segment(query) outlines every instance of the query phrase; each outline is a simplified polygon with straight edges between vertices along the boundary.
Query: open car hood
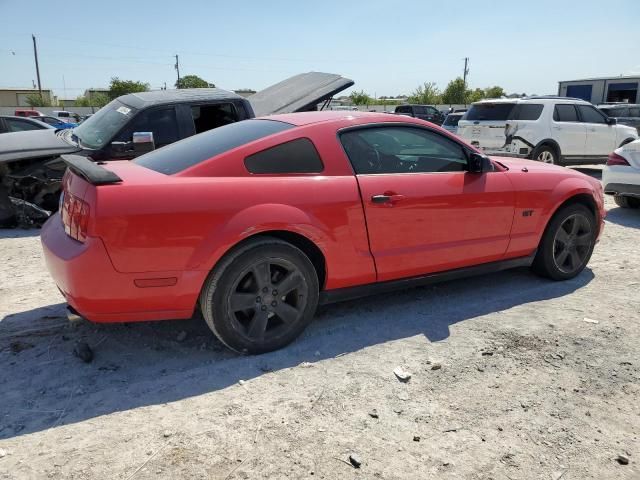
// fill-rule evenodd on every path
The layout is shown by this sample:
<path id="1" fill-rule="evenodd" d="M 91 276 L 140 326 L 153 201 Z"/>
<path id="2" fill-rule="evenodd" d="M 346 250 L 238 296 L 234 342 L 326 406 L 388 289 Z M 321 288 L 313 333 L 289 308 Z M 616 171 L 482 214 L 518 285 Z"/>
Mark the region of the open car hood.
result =
<path id="1" fill-rule="evenodd" d="M 66 153 L 71 153 L 80 151 L 81 149 L 66 142 L 56 134 L 56 130 L 46 129 L 41 130 L 37 130 L 18 132 L 0 134 L 0 163 L 43 157 L 58 155 Z"/>
<path id="2" fill-rule="evenodd" d="M 275 114 L 299 112 L 316 110 L 316 105 L 330 98 L 354 84 L 353 80 L 334 74 L 318 72 L 309 72 L 293 76 L 252 95 L 248 99 L 254 110 L 256 117 Z"/>

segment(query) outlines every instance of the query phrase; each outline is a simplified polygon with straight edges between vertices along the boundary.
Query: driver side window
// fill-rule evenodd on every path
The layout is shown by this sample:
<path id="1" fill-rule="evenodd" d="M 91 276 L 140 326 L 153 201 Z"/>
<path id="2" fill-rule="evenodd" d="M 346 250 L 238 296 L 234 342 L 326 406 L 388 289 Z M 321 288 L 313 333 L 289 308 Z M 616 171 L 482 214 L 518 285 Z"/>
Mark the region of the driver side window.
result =
<path id="1" fill-rule="evenodd" d="M 179 138 L 175 107 L 171 107 L 155 108 L 139 113 L 127 127 L 121 132 L 117 136 L 114 140 L 125 142 L 132 142 L 132 137 L 134 132 L 145 132 L 152 131 L 154 135 L 154 140 L 156 148 L 164 146 L 177 141 Z"/>
<path id="2" fill-rule="evenodd" d="M 353 130 L 340 134 L 340 140 L 357 174 L 421 173 L 452 172 L 468 170 L 467 157 L 462 146 L 451 140 L 435 132 L 420 128 L 404 127 L 378 127 Z"/>

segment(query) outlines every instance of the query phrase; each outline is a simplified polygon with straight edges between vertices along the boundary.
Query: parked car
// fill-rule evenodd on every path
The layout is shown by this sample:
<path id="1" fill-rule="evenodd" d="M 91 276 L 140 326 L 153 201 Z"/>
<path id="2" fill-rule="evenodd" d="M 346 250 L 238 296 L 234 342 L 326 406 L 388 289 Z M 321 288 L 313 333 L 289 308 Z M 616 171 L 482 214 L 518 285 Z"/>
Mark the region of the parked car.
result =
<path id="1" fill-rule="evenodd" d="M 48 269 L 71 308 L 70 315 L 98 322 L 112 322 L 190 318 L 198 307 L 212 330 L 227 346 L 241 353 L 262 353 L 282 347 L 296 338 L 312 319 L 318 304 L 518 266 L 531 266 L 535 272 L 555 280 L 571 279 L 583 270 L 602 231 L 605 212 L 601 182 L 577 171 L 516 158 L 493 160 L 434 124 L 409 117 L 377 113 L 328 111 L 271 116 L 234 123 L 189 138 L 127 162 L 93 163 L 81 156 L 63 156 L 70 168 L 65 175 L 62 208 L 44 224 L 41 237 Z"/>
<path id="2" fill-rule="evenodd" d="M 65 120 L 70 123 L 78 123 L 80 122 L 81 116 L 73 112 L 65 111 L 54 110 L 52 113 L 52 116 Z"/>
<path id="3" fill-rule="evenodd" d="M 617 205 L 624 208 L 640 208 L 640 140 L 637 140 L 617 149 L 609 155 L 608 161 L 603 170 L 602 180 L 605 194 L 614 195 L 614 199 Z"/>
<path id="4" fill-rule="evenodd" d="M 459 120 L 463 117 L 465 112 L 454 112 L 448 114 L 445 118 L 441 126 L 443 128 L 451 133 L 456 134 L 458 129 L 458 124 Z"/>
<path id="5" fill-rule="evenodd" d="M 489 154 L 515 156 L 557 164 L 580 164 L 605 163 L 609 152 L 622 145 L 638 138 L 638 133 L 634 128 L 616 124 L 616 120 L 606 116 L 590 103 L 579 99 L 550 96 L 538 96 L 515 99 L 487 100 L 474 103 L 458 125 L 458 135 Z"/>
<path id="6" fill-rule="evenodd" d="M 43 113 L 37 110 L 29 109 L 16 109 L 14 112 L 15 116 L 28 117 L 41 116 L 45 115 Z"/>
<path id="7" fill-rule="evenodd" d="M 77 127 L 77 123 L 72 123 L 56 117 L 46 115 L 42 115 L 44 116 L 31 117 L 38 120 L 49 125 L 50 125 L 56 129 L 65 129 Z"/>
<path id="8" fill-rule="evenodd" d="M 290 77 L 246 98 L 222 89 L 195 89 L 165 90 L 136 93 L 122 96 L 114 100 L 76 127 L 56 132 L 27 132 L 4 135 L 0 142 L 0 172 L 6 172 L 6 176 L 0 179 L 7 189 L 0 189 L 0 226 L 13 212 L 8 196 L 18 197 L 50 211 L 57 211 L 60 182 L 66 165 L 57 157 L 64 153 L 78 153 L 95 161 L 114 160 L 129 160 L 147 152 L 204 131 L 257 116 L 281 113 L 316 110 L 319 103 L 326 102 L 337 93 L 353 85 L 354 81 L 333 73 L 309 72 Z M 20 181 L 27 173 L 30 179 L 28 183 Z"/>
<path id="9" fill-rule="evenodd" d="M 395 113 L 425 120 L 440 126 L 444 122 L 445 115 L 433 106 L 429 105 L 404 105 L 396 106 Z"/>
<path id="10" fill-rule="evenodd" d="M 617 119 L 617 123 L 634 127 L 640 132 L 640 104 L 608 104 L 606 105 L 599 105 L 598 107 L 606 116 Z"/>
<path id="11" fill-rule="evenodd" d="M 0 116 L 0 133 L 20 132 L 23 131 L 36 130 L 53 129 L 55 128 L 34 118 L 28 117 L 6 116 Z"/>

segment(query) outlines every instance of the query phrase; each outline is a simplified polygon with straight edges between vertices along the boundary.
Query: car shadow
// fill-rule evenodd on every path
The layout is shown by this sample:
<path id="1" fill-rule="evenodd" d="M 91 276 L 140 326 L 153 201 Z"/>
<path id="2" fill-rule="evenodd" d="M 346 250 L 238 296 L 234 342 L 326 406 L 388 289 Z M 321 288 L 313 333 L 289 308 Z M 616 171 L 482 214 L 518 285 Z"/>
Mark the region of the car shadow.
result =
<path id="1" fill-rule="evenodd" d="M 517 305 L 565 296 L 588 284 L 595 277 L 589 269 L 570 281 L 554 282 L 534 276 L 525 268 L 486 276 L 465 279 L 322 307 L 315 320 L 299 339 L 285 349 L 258 356 L 240 356 L 226 349 L 209 331 L 202 319 L 105 325 L 82 323 L 76 326 L 66 324 L 63 303 L 43 307 L 6 316 L 0 323 L 0 383 L 2 387 L 2 400 L 0 404 L 0 439 L 6 439 L 144 406 L 161 404 L 217 391 L 246 380 L 306 362 L 316 362 L 385 342 L 421 335 L 429 342 L 438 342 L 449 338 L 451 325 L 461 322 L 472 322 L 485 315 L 505 310 Z M 93 362 L 85 363 L 72 354 L 76 342 L 86 342 L 94 352 Z"/>
<path id="2" fill-rule="evenodd" d="M 577 167 L 569 167 L 582 173 L 590 176 L 596 179 L 601 180 L 602 176 L 602 166 L 581 166 Z"/>
<path id="3" fill-rule="evenodd" d="M 0 228 L 0 239 L 11 238 L 22 238 L 38 236 L 40 235 L 40 228 L 22 229 Z"/>
<path id="4" fill-rule="evenodd" d="M 627 227 L 639 229 L 640 227 L 640 209 L 615 207 L 608 210 L 607 212 L 606 221 L 619 225 Z"/>

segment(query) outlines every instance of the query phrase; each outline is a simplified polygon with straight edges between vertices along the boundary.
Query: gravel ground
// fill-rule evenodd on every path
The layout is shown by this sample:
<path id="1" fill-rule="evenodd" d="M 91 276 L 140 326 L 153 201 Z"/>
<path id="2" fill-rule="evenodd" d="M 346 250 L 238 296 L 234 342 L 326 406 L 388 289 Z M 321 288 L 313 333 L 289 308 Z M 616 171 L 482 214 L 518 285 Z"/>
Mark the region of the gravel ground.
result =
<path id="1" fill-rule="evenodd" d="M 538 278 L 523 269 L 325 307 L 303 337 L 282 351 L 255 357 L 240 357 L 222 348 L 200 320 L 115 325 L 67 324 L 61 297 L 44 268 L 37 231 L 0 231 L 0 478 L 108 479 L 210 478 L 215 479 L 279 478 L 372 479 L 640 479 L 640 355 L 639 351 L 640 211 L 620 210 L 608 199 L 609 214 L 605 233 L 587 269 L 573 281 L 555 283 Z M 78 341 L 88 342 L 96 355 L 89 364 L 71 354 Z M 403 383 L 392 373 L 398 365 L 413 375 Z M 351 465 L 350 455 L 361 462 L 359 469 Z M 621 465 L 620 454 L 630 462 Z"/>

